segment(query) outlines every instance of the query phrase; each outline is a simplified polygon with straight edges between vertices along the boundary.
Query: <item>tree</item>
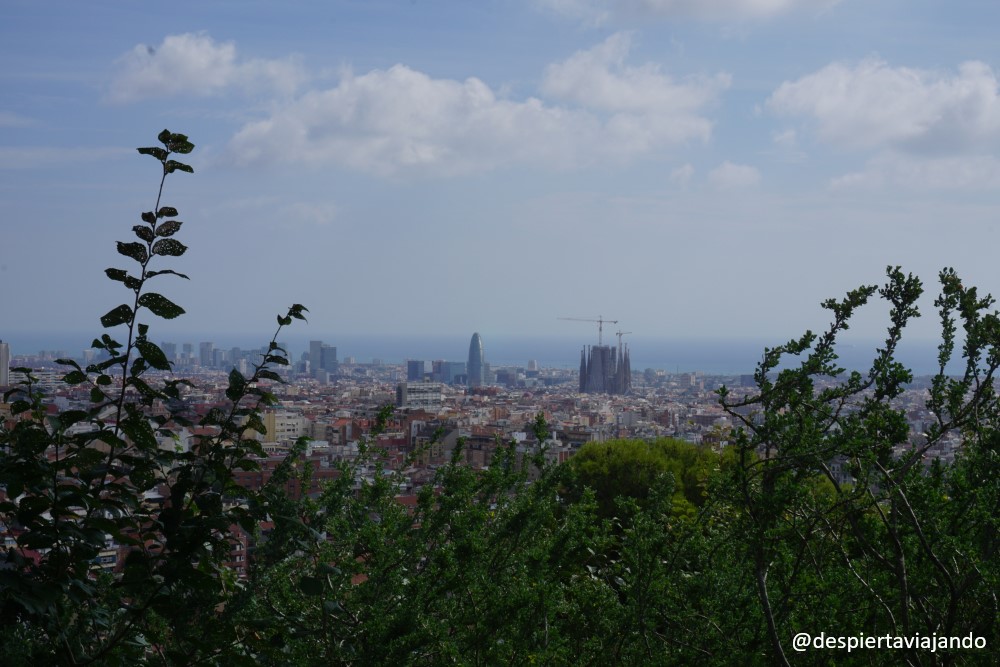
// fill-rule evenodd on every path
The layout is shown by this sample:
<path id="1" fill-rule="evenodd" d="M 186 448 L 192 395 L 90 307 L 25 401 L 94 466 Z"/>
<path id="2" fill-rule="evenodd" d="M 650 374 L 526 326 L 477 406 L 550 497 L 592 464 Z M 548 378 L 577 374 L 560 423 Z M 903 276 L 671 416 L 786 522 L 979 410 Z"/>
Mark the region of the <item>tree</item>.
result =
<path id="1" fill-rule="evenodd" d="M 810 333 L 766 352 L 756 372 L 757 394 L 735 401 L 725 389 L 720 392 L 722 404 L 741 425 L 734 438 L 738 459 L 726 486 L 735 515 L 733 545 L 746 564 L 744 573 L 754 583 L 760 612 L 760 630 L 753 645 L 776 664 L 790 664 L 786 643 L 801 629 L 837 628 L 838 635 L 946 636 L 977 635 L 993 647 L 1000 638 L 997 625 L 998 537 L 998 449 L 1000 420 L 994 378 L 1000 362 L 1000 324 L 991 297 L 980 298 L 975 288 L 966 288 L 952 269 L 940 273 L 941 291 L 936 303 L 943 329 L 936 373 L 926 403 L 937 421 L 913 443 L 898 398 L 913 376 L 894 356 L 908 321 L 919 315 L 916 303 L 923 290 L 920 280 L 890 266 L 884 287 L 865 286 L 823 305 L 834 314 L 830 328 L 821 336 Z M 867 374 L 845 372 L 838 364 L 834 346 L 856 310 L 877 294 L 891 306 L 886 338 Z M 895 652 L 909 664 L 981 663 L 984 653 L 923 648 Z M 925 465 L 925 455 L 950 436 L 961 440 L 963 451 L 954 466 Z M 954 354 L 958 323 L 964 334 L 963 375 L 951 378 L 945 371 Z M 801 363 L 776 371 L 785 357 L 800 357 Z M 843 464 L 850 478 L 834 473 L 834 463 Z"/>
<path id="2" fill-rule="evenodd" d="M 0 653 L 19 657 L 25 662 L 57 662 L 65 664 L 129 664 L 154 654 L 180 664 L 200 661 L 232 634 L 218 610 L 231 598 L 237 580 L 224 565 L 237 526 L 251 532 L 266 508 L 235 482 L 234 472 L 256 468 L 251 455 L 262 451 L 250 432 L 264 432 L 259 409 L 274 400 L 265 385 L 282 380 L 271 368 L 288 362 L 273 336 L 267 355 L 248 378 L 234 369 L 229 376 L 228 410 L 213 410 L 198 422 L 213 434 L 200 437 L 189 452 L 159 445 L 157 437 L 173 437 L 172 425 L 191 425 L 185 415 L 172 408 L 190 382 L 168 376 L 155 387 L 149 371 L 170 372 L 171 365 L 161 349 L 149 340 L 147 317 L 176 318 L 184 309 L 147 285 L 166 276 L 187 277 L 159 264 L 165 259 L 182 255 L 187 247 L 174 237 L 182 225 L 176 208 L 160 204 L 167 175 L 194 170 L 172 156 L 188 154 L 195 148 L 185 135 L 164 131 L 157 136 L 161 145 L 137 149 L 160 162 L 161 177 L 155 205 L 132 230 L 138 240 L 117 243 L 118 253 L 133 261 L 132 269 L 108 268 L 105 275 L 125 288 L 129 299 L 101 316 L 102 327 L 120 334 L 105 333 L 91 344 L 108 358 L 84 368 L 69 358 L 58 361 L 69 369 L 63 379 L 67 385 L 89 387 L 90 407 L 50 413 L 30 369 L 16 369 L 26 378 L 3 397 L 11 402 L 12 422 L 0 426 L 0 520 L 15 543 L 0 546 L 0 616 L 3 620 Z M 130 547 L 119 577 L 104 576 L 93 563 L 109 541 Z M 303 316 L 305 308 L 296 304 L 278 319 L 278 330 Z M 168 406 L 167 415 L 153 415 L 154 403 Z"/>

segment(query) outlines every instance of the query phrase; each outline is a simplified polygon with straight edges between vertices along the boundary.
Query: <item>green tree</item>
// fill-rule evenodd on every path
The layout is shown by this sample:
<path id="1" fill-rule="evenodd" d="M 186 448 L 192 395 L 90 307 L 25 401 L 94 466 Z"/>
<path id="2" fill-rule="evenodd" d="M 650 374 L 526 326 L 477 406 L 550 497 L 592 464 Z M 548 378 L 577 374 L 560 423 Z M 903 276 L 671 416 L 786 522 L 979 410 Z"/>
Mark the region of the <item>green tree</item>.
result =
<path id="1" fill-rule="evenodd" d="M 137 149 L 159 161 L 161 177 L 154 207 L 132 229 L 137 240 L 117 243 L 118 253 L 134 262 L 130 269 L 108 268 L 105 273 L 129 293 L 128 300 L 100 317 L 106 330 L 91 346 L 107 353 L 107 359 L 84 368 L 69 358 L 59 362 L 69 369 L 62 380 L 68 385 L 89 387 L 90 407 L 52 413 L 29 368 L 16 369 L 26 379 L 4 395 L 11 403 L 12 421 L 0 426 L 0 521 L 15 541 L 0 547 L 0 619 L 0 653 L 27 662 L 74 664 L 131 664 L 154 654 L 177 665 L 202 661 L 232 638 L 224 616 L 218 612 L 233 594 L 237 577 L 224 566 L 237 525 L 251 532 L 265 508 L 235 482 L 235 471 L 255 469 L 260 446 L 248 431 L 264 432 L 259 408 L 274 401 L 266 383 L 282 381 L 270 367 L 288 362 L 273 337 L 267 355 L 249 378 L 234 369 L 229 376 L 228 409 L 213 410 L 198 422 L 213 434 L 199 438 L 190 452 L 159 446 L 157 438 L 174 436 L 170 424 L 191 425 L 183 413 L 153 414 L 154 404 L 174 405 L 190 382 L 167 375 L 160 383 L 151 382 L 150 371 L 171 371 L 166 355 L 148 337 L 147 317 L 176 318 L 184 309 L 147 286 L 168 276 L 187 277 L 161 265 L 163 260 L 183 255 L 187 247 L 174 237 L 181 228 L 177 210 L 160 202 L 167 175 L 194 170 L 173 157 L 190 153 L 195 148 L 185 135 L 164 131 L 158 137 L 160 145 Z M 95 568 L 94 561 L 109 540 L 130 547 L 120 576 L 110 577 Z M 278 319 L 278 330 L 304 315 L 304 307 L 296 305 Z"/>

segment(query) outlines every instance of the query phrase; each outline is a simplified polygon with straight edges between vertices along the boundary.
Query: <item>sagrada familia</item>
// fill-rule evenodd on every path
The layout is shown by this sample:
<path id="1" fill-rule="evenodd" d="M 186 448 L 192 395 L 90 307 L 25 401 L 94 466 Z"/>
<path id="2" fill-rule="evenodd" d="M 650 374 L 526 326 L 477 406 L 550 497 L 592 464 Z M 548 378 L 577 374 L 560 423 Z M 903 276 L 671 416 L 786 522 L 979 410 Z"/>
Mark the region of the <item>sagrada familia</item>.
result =
<path id="1" fill-rule="evenodd" d="M 629 353 L 627 346 L 623 345 L 619 347 L 598 345 L 599 346 L 585 346 L 581 353 L 580 376 L 580 383 L 579 392 L 584 393 L 605 393 L 615 395 L 623 395 L 629 392 L 631 388 L 631 373 Z"/>

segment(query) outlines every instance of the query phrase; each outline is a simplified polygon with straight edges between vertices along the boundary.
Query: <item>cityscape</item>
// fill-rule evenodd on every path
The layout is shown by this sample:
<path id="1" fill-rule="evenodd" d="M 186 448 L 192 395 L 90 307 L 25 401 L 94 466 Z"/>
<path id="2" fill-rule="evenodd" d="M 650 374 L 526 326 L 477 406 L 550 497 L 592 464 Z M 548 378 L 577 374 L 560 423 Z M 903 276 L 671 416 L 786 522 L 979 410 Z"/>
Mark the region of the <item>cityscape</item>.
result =
<path id="1" fill-rule="evenodd" d="M 146 3 L 9 0 L 0 23 L 0 660 L 3 667 L 75 666 L 687 666 L 991 667 L 1000 663 L 1000 320 L 996 260 L 1000 207 L 1000 6 L 998 0 L 330 0 Z"/>

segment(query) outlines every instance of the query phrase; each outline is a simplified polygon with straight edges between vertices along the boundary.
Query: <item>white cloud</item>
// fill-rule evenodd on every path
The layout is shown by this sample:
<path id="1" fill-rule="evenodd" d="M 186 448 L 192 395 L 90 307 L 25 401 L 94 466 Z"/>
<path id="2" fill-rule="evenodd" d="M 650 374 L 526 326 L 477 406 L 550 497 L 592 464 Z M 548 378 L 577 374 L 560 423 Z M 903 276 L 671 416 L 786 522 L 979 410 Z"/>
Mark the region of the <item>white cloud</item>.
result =
<path id="1" fill-rule="evenodd" d="M 956 156 L 936 158 L 926 158 L 883 153 L 870 160 L 862 171 L 848 174 L 831 181 L 831 190 L 877 190 L 889 188 L 922 192 L 930 190 L 961 191 L 994 190 L 1000 186 L 1000 160 L 992 156 Z"/>
<path id="2" fill-rule="evenodd" d="M 239 60 L 233 42 L 216 43 L 209 35 L 186 33 L 166 37 L 158 47 L 139 44 L 118 60 L 119 71 L 111 84 L 107 99 L 116 103 L 132 102 L 143 99 L 183 94 L 204 96 L 216 94 L 233 89 L 248 93 L 262 92 L 293 93 L 304 80 L 304 75 L 294 58 L 278 60 Z"/>
<path id="3" fill-rule="evenodd" d="M 645 114 L 669 114 L 678 118 L 693 114 L 712 101 L 730 85 L 731 79 L 728 74 L 719 74 L 713 77 L 691 77 L 680 84 L 661 71 L 658 65 L 651 62 L 635 68 L 624 63 L 631 47 L 630 33 L 621 32 L 613 35 L 594 48 L 577 52 L 566 61 L 548 66 L 541 88 L 548 95 L 575 102 L 587 107 L 612 112 L 627 112 Z"/>
<path id="4" fill-rule="evenodd" d="M 988 65 L 980 62 L 966 62 L 954 74 L 890 66 L 881 60 L 870 58 L 853 67 L 840 63 L 835 63 L 793 82 L 784 82 L 766 102 L 770 110 L 781 115 L 808 118 L 815 122 L 821 138 L 832 144 L 854 148 L 890 148 L 918 153 L 943 155 L 983 149 L 986 144 L 995 147 L 1000 139 L 1000 100 L 996 75 Z"/>
<path id="5" fill-rule="evenodd" d="M 767 18 L 799 10 L 822 11 L 836 4 L 841 0 L 536 0 L 540 6 L 568 17 L 590 23 L 601 24 L 613 15 L 626 16 L 659 16 L 669 18 L 691 18 L 718 21 Z"/>
<path id="6" fill-rule="evenodd" d="M 549 96 L 574 103 L 573 107 L 553 105 L 533 97 L 520 101 L 501 98 L 484 82 L 474 77 L 461 81 L 434 78 L 403 65 L 359 75 L 345 72 L 336 88 L 307 93 L 266 119 L 245 125 L 229 143 L 229 157 L 240 163 L 278 160 L 341 164 L 385 176 L 417 167 L 426 173 L 451 174 L 477 171 L 512 164 L 538 164 L 561 167 L 577 166 L 607 159 L 624 160 L 691 139 L 708 140 L 712 123 L 698 113 L 728 85 L 728 75 L 675 83 L 651 64 L 634 69 L 623 64 L 628 50 L 628 37 L 619 34 L 590 51 L 583 51 L 548 69 L 543 89 Z"/>
<path id="7" fill-rule="evenodd" d="M 737 189 L 755 186 L 761 181 L 760 171 L 752 166 L 735 164 L 726 160 L 720 166 L 709 172 L 708 177 L 710 184 L 719 189 Z"/>

